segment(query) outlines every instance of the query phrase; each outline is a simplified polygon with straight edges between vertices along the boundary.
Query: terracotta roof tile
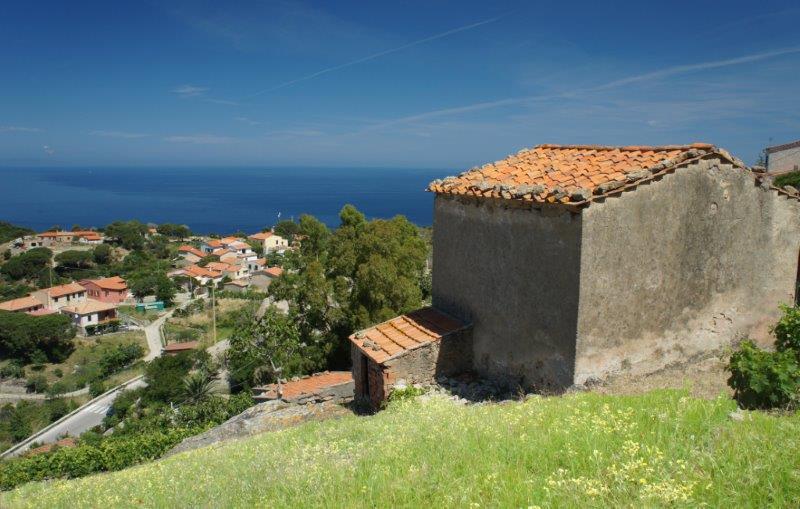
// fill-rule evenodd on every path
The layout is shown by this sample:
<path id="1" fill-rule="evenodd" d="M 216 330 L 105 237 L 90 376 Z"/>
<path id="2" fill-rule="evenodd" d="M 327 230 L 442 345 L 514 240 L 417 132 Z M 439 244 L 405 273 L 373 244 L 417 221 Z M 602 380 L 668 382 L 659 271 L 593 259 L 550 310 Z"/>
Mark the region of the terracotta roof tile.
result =
<path id="1" fill-rule="evenodd" d="M 31 296 L 27 296 L 3 302 L 0 302 L 0 310 L 9 311 L 18 311 L 31 308 L 41 307 L 43 303 Z"/>
<path id="2" fill-rule="evenodd" d="M 117 308 L 116 304 L 103 302 L 91 299 L 85 299 L 87 300 L 74 305 L 63 307 L 61 310 L 68 313 L 82 315 L 112 310 Z"/>
<path id="3" fill-rule="evenodd" d="M 178 251 L 182 253 L 190 253 L 201 258 L 205 257 L 205 253 L 204 253 L 200 250 L 192 246 L 188 245 L 183 245 L 179 247 Z"/>
<path id="4" fill-rule="evenodd" d="M 103 289 L 119 291 L 125 290 L 128 288 L 125 280 L 118 276 L 114 276 L 110 277 L 91 280 L 82 280 L 88 283 L 92 283 Z"/>
<path id="5" fill-rule="evenodd" d="M 511 199 L 530 202 L 568 203 L 587 204 L 595 195 L 604 195 L 617 190 L 633 186 L 657 174 L 671 170 L 684 161 L 715 154 L 741 167 L 745 166 L 725 151 L 704 143 L 695 143 L 690 145 L 653 147 L 649 146 L 628 146 L 624 147 L 552 145 L 546 144 L 514 154 L 503 160 L 464 172 L 458 176 L 432 182 L 427 190 L 440 194 L 444 194 Z"/>
<path id="6" fill-rule="evenodd" d="M 351 335 L 349 340 L 378 364 L 423 345 L 438 341 L 444 336 L 465 328 L 466 324 L 432 307 L 427 307 L 405 314 Z"/>
<path id="7" fill-rule="evenodd" d="M 258 240 L 265 240 L 274 235 L 274 233 L 267 231 L 269 232 L 261 232 L 248 236 L 249 239 Z"/>
<path id="8" fill-rule="evenodd" d="M 72 282 L 67 284 L 56 286 L 44 289 L 43 291 L 47 293 L 51 298 L 56 298 L 67 295 L 87 291 L 84 287 L 79 284 L 75 282 Z"/>
<path id="9" fill-rule="evenodd" d="M 184 342 L 170 343 L 163 347 L 163 351 L 168 352 L 179 352 L 191 350 L 196 349 L 198 345 L 198 341 L 187 341 L 189 342 Z"/>
<path id="10" fill-rule="evenodd" d="M 333 371 L 313 374 L 313 375 L 296 380 L 290 381 L 282 384 L 283 399 L 294 399 L 306 395 L 313 395 L 329 387 L 346 383 L 352 381 L 352 375 L 350 371 Z M 277 384 L 271 384 L 259 389 L 265 391 L 264 396 L 270 399 L 277 399 Z"/>

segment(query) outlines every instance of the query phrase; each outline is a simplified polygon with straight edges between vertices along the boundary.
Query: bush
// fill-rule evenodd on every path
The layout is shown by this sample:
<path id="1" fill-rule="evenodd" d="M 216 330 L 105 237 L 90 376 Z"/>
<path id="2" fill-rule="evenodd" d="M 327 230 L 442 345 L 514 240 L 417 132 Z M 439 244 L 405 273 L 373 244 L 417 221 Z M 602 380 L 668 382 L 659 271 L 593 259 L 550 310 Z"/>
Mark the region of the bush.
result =
<path id="1" fill-rule="evenodd" d="M 783 314 L 777 324 L 773 327 L 772 331 L 776 337 L 776 347 L 778 351 L 793 351 L 800 359 L 800 308 L 796 307 L 781 306 Z"/>
<path id="2" fill-rule="evenodd" d="M 24 378 L 25 374 L 24 368 L 17 363 L 13 362 L 3 367 L 0 370 L 0 378 Z"/>
<path id="3" fill-rule="evenodd" d="M 774 352 L 770 352 L 759 349 L 753 342 L 748 340 L 742 343 L 741 348 L 732 355 L 728 367 L 732 374 L 727 383 L 736 391 L 734 397 L 743 408 L 756 409 L 793 406 L 797 402 L 798 392 L 800 388 L 800 369 L 795 352 L 790 350 Z"/>
<path id="4" fill-rule="evenodd" d="M 42 375 L 35 375 L 30 377 L 26 381 L 26 388 L 33 392 L 42 393 L 48 390 L 49 385 L 46 378 Z"/>
<path id="5" fill-rule="evenodd" d="M 102 380 L 97 379 L 90 382 L 89 388 L 89 393 L 92 398 L 94 398 L 102 394 L 107 390 Z"/>

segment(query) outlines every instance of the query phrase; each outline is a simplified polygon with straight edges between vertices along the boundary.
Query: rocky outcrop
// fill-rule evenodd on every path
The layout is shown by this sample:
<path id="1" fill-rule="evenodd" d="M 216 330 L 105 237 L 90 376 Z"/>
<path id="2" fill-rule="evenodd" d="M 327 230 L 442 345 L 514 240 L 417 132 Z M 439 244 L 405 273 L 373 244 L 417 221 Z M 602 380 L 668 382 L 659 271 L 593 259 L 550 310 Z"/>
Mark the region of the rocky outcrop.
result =
<path id="1" fill-rule="evenodd" d="M 295 426 L 310 421 L 320 421 L 352 414 L 351 410 L 344 406 L 329 401 L 318 403 L 301 404 L 285 402 L 279 399 L 258 404 L 233 417 L 224 423 L 202 434 L 190 437 L 184 440 L 170 451 L 167 456 L 182 452 L 201 448 L 225 441 L 243 438 L 265 432 L 275 431 Z"/>

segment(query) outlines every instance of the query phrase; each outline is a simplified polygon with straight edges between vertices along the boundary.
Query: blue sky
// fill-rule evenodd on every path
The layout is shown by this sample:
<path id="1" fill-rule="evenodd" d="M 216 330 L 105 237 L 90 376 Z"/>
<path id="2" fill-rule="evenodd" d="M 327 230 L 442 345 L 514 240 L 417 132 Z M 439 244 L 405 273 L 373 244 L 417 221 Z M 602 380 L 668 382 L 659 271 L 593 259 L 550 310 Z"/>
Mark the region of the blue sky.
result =
<path id="1" fill-rule="evenodd" d="M 252 2 L 65 2 L 9 1 L 0 6 L 0 166 L 68 165 L 284 165 L 467 168 L 540 143 L 661 144 L 706 141 L 722 146 L 751 163 L 764 146 L 800 139 L 800 5 L 796 2 L 575 2 L 551 1 L 299 2 L 289 0 Z"/>

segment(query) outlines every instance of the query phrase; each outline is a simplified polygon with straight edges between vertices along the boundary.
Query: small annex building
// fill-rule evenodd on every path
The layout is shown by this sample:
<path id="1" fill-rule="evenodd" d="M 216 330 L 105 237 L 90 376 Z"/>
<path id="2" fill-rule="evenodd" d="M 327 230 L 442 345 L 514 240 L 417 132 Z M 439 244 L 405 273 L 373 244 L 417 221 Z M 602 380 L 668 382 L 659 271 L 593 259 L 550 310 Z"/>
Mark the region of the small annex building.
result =
<path id="1" fill-rule="evenodd" d="M 449 376 L 471 369 L 471 357 L 470 328 L 467 324 L 434 308 L 428 307 L 402 315 L 351 335 L 354 390 L 357 399 L 368 400 L 374 408 L 387 398 L 392 387 L 401 380 L 408 384 L 433 384 L 438 376 Z"/>
<path id="2" fill-rule="evenodd" d="M 403 378 L 410 383 L 465 366 L 481 377 L 505 380 L 526 389 L 556 391 L 619 373 L 647 373 L 726 346 L 743 336 L 766 342 L 781 303 L 794 303 L 800 251 L 800 204 L 795 193 L 773 187 L 769 175 L 751 169 L 724 150 L 700 142 L 692 145 L 615 147 L 576 145 L 541 145 L 506 158 L 430 184 L 428 190 L 434 193 L 432 308 L 404 315 L 351 336 L 356 397 L 375 402 L 386 396 L 394 379 Z M 459 345 L 460 356 L 444 346 L 448 331 L 459 331 L 463 339 L 446 343 Z M 411 363 L 404 358 L 419 350 L 428 362 Z M 424 326 L 433 315 L 440 321 L 437 329 Z M 418 344 L 441 344 L 438 352 Z M 382 376 L 364 376 L 365 370 Z"/>

